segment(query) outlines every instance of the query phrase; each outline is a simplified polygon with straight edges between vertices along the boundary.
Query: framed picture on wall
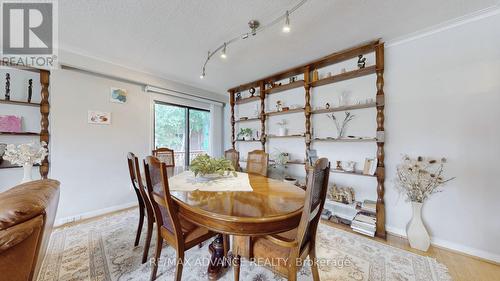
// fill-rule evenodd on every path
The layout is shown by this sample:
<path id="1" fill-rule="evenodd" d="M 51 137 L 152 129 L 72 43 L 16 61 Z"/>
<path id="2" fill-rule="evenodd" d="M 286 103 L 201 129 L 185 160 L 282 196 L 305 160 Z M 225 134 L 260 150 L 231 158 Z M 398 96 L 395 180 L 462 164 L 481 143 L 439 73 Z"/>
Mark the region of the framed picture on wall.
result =
<path id="1" fill-rule="evenodd" d="M 119 103 L 123 104 L 126 103 L 127 99 L 127 92 L 125 89 L 119 88 L 111 88 L 110 97 L 110 101 L 114 103 Z"/>
<path id="2" fill-rule="evenodd" d="M 105 112 L 93 111 L 89 110 L 88 113 L 88 122 L 89 124 L 102 125 L 111 125 L 111 113 L 109 112 Z"/>

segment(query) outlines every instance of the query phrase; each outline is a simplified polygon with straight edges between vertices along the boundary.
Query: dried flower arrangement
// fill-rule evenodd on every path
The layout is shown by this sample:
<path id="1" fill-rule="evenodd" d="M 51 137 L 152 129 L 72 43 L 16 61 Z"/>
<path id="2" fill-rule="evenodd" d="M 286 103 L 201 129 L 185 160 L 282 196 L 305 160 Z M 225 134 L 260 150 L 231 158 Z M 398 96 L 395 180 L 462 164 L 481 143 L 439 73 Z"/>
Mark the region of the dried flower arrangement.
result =
<path id="1" fill-rule="evenodd" d="M 11 144 L 7 145 L 5 153 L 3 159 L 8 161 L 12 164 L 21 166 L 39 164 L 43 161 L 48 154 L 47 145 L 44 141 L 39 144 L 34 143 L 30 144 L 21 144 L 17 145 Z"/>
<path id="2" fill-rule="evenodd" d="M 420 156 L 415 159 L 412 158 L 405 154 L 402 159 L 403 161 L 397 168 L 396 186 L 400 192 L 406 196 L 408 201 L 422 203 L 431 196 L 431 195 L 442 191 L 437 188 L 454 179 L 454 178 L 445 179 L 443 174 L 444 172 L 444 164 L 447 162 L 445 158 L 438 160 L 430 158 L 425 158 Z"/>
<path id="3" fill-rule="evenodd" d="M 223 176 L 224 174 L 229 175 L 237 176 L 235 169 L 232 164 L 231 161 L 223 158 L 218 159 L 212 158 L 208 155 L 204 154 L 205 155 L 200 155 L 193 159 L 190 166 L 190 170 L 197 176 L 199 175 L 201 176 L 214 175 Z"/>
<path id="4" fill-rule="evenodd" d="M 345 113 L 345 117 L 341 124 L 339 124 L 338 120 L 333 113 L 331 115 L 327 115 L 327 117 L 329 117 L 334 122 L 337 129 L 337 137 L 340 138 L 344 137 L 347 124 L 355 118 L 355 115 L 351 114 L 351 113 L 346 111 Z"/>

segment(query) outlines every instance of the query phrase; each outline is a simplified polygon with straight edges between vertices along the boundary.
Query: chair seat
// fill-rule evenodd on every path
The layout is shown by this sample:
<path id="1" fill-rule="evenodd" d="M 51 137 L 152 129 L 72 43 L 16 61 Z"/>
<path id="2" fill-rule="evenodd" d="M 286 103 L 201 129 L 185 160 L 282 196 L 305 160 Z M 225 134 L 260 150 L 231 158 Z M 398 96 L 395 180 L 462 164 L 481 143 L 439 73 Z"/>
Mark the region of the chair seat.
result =
<path id="1" fill-rule="evenodd" d="M 217 235 L 206 228 L 201 227 L 184 219 L 180 216 L 179 220 L 182 228 L 182 232 L 184 237 L 184 242 L 187 249 L 188 249 L 211 237 Z M 171 232 L 164 226 L 162 226 L 161 231 L 164 237 L 171 236 Z"/>
<path id="2" fill-rule="evenodd" d="M 288 259 L 291 249 L 289 248 L 280 246 L 275 244 L 264 237 L 260 237 L 258 238 L 252 238 L 252 248 L 253 258 L 255 258 L 257 263 L 260 263 L 267 266 L 272 265 L 272 270 L 286 277 L 288 273 L 287 267 L 288 265 Z M 234 236 L 234 246 L 237 247 L 239 255 L 249 258 L 251 253 L 248 250 L 249 237 L 239 236 Z M 296 228 L 289 231 L 275 235 L 275 236 L 282 237 L 286 239 L 295 239 L 297 236 L 298 229 Z"/>

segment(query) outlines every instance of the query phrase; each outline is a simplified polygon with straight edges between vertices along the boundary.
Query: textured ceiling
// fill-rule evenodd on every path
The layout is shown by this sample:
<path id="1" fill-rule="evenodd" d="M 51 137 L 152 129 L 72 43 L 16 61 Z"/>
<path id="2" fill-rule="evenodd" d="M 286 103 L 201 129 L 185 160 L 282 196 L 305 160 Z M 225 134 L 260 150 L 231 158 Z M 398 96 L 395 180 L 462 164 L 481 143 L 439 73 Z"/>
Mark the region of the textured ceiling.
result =
<path id="1" fill-rule="evenodd" d="M 237 41 L 227 49 L 228 59 L 222 60 L 217 56 L 208 64 L 207 77 L 203 80 L 199 79 L 201 68 L 208 50 L 213 49 L 226 40 L 247 31 L 248 19 L 256 19 L 265 23 L 281 15 L 300 0 L 205 0 L 65 0 L 59 2 L 59 44 L 62 49 L 97 58 L 223 94 L 229 88 L 273 73 L 370 39 L 381 37 L 386 41 L 495 5 L 497 0 L 310 0 L 291 16 L 292 33 L 283 34 L 279 25 L 265 31 L 250 39 Z"/>

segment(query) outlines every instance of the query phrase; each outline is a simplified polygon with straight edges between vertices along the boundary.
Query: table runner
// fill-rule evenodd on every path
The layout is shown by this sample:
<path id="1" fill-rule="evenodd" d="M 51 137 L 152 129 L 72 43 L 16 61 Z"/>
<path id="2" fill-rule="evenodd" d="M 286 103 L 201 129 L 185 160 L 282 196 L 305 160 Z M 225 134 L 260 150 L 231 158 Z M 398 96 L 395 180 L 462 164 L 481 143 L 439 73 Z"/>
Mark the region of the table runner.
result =
<path id="1" fill-rule="evenodd" d="M 237 172 L 238 177 L 234 177 L 232 174 L 228 176 L 222 176 L 214 178 L 207 178 L 199 176 L 195 177 L 193 172 L 189 171 L 186 171 L 169 178 L 169 187 L 171 191 L 193 191 L 195 190 L 215 192 L 220 191 L 253 191 L 249 181 L 248 174 Z"/>

